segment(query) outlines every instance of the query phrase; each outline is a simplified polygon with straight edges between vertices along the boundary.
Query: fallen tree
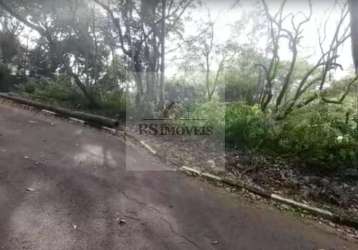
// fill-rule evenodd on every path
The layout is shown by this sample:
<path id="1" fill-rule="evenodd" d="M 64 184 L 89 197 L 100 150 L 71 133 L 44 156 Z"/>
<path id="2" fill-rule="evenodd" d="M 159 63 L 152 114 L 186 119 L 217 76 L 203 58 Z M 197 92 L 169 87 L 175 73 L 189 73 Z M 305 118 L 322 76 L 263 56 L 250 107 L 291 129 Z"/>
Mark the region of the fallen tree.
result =
<path id="1" fill-rule="evenodd" d="M 104 126 L 108 127 L 113 128 L 117 127 L 119 124 L 118 120 L 112 119 L 107 117 L 81 112 L 68 110 L 63 108 L 55 107 L 41 103 L 33 101 L 20 97 L 5 93 L 0 93 L 0 97 L 9 100 L 14 101 L 14 102 L 35 107 L 35 108 L 48 110 L 54 112 L 59 115 L 66 117 L 70 117 L 83 120 L 88 123 L 97 126 Z"/>

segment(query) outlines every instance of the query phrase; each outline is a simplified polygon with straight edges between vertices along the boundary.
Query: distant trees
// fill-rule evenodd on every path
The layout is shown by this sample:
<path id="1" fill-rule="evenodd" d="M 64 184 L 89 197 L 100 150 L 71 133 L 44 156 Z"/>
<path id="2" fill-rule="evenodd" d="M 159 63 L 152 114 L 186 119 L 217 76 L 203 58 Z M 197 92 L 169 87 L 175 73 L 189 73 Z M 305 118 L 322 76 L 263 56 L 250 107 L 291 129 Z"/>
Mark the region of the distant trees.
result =
<path id="1" fill-rule="evenodd" d="M 215 23 L 210 20 L 209 21 L 200 23 L 200 27 L 197 35 L 192 35 L 184 41 L 183 52 L 184 55 L 181 63 L 181 67 L 190 74 L 197 75 L 202 78 L 207 100 L 211 101 L 219 88 L 220 83 L 223 83 L 223 79 L 225 70 L 232 61 L 239 49 L 235 43 L 227 42 L 224 44 L 217 43 L 216 38 Z"/>
<path id="2" fill-rule="evenodd" d="M 246 46 L 241 46 L 238 50 L 237 54 L 226 64 L 228 64 L 223 74 L 222 80 L 225 84 L 219 87 L 218 93 L 221 99 L 227 102 L 240 102 L 245 103 L 250 105 L 254 105 L 257 101 L 258 85 L 261 81 L 262 76 L 257 69 L 257 63 L 265 61 L 265 57 L 258 52 L 253 48 Z"/>

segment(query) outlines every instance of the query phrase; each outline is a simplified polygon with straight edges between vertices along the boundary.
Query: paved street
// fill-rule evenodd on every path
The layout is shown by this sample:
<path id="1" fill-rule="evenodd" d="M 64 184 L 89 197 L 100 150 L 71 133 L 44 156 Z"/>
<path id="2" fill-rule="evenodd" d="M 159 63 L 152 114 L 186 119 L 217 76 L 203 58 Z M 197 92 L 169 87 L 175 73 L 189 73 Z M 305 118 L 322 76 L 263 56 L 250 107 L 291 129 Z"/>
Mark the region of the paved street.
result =
<path id="1" fill-rule="evenodd" d="M 85 127 L 54 117 L 0 104 L 0 249 L 12 250 L 25 249 L 37 250 L 90 249 L 121 249 L 125 250 L 154 249 L 204 249 L 285 249 L 358 249 L 358 245 L 344 240 L 314 223 L 303 222 L 299 218 L 268 207 L 253 205 L 237 194 L 230 194 L 221 189 L 174 171 L 167 171 L 166 167 L 159 162 L 140 147 L 126 147 L 124 141 L 119 138 L 95 129 Z M 128 171 L 134 166 L 126 166 L 126 162 L 146 169 L 148 165 L 164 171 Z"/>

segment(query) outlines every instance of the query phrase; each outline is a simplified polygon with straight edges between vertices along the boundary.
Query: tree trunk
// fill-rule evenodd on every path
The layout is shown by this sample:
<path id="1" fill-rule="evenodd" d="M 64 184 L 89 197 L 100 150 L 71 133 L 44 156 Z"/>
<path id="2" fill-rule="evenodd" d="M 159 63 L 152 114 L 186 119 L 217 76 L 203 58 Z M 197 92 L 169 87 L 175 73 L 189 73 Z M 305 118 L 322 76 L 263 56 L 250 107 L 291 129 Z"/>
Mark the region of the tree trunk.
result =
<path id="1" fill-rule="evenodd" d="M 351 30 L 352 46 L 353 58 L 356 72 L 358 75 L 358 0 L 349 0 L 351 16 Z"/>
<path id="2" fill-rule="evenodd" d="M 353 60 L 355 68 L 355 72 L 358 76 L 358 0 L 349 0 L 349 4 L 351 17 L 351 32 L 352 46 L 352 50 Z M 356 110 L 358 110 L 358 88 L 356 85 L 355 88 L 356 98 L 355 102 Z M 358 127 L 357 125 L 357 129 L 358 131 Z"/>
<path id="3" fill-rule="evenodd" d="M 88 113 L 80 112 L 66 109 L 45 104 L 30 100 L 16 96 L 8 95 L 9 94 L 0 93 L 0 97 L 3 98 L 22 104 L 32 106 L 38 109 L 43 109 L 48 110 L 54 112 L 58 115 L 60 115 L 66 117 L 70 117 L 83 120 L 91 124 L 99 126 L 106 126 L 112 128 L 116 128 L 119 124 L 118 120 L 117 120 L 102 116 Z"/>
<path id="4" fill-rule="evenodd" d="M 209 56 L 211 55 L 207 54 L 205 55 L 206 65 L 206 85 L 208 101 L 211 101 L 210 88 L 210 61 Z"/>
<path id="5" fill-rule="evenodd" d="M 165 71 L 165 45 L 166 17 L 166 0 L 162 0 L 162 18 L 161 37 L 161 61 L 160 76 L 159 103 L 159 107 L 161 110 L 164 106 L 164 91 Z"/>

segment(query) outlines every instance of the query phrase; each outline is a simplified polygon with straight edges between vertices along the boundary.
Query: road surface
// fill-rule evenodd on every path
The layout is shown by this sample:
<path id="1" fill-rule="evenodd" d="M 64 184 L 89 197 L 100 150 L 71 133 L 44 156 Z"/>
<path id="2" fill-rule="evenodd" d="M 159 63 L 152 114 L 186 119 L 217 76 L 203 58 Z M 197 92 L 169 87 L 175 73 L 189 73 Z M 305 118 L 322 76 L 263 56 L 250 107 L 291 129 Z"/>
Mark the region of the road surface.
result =
<path id="1" fill-rule="evenodd" d="M 133 171 L 129 164 L 136 164 L 144 169 L 149 165 L 166 170 L 165 166 L 152 157 L 141 147 L 130 147 L 126 149 L 125 142 L 119 138 L 95 129 L 73 124 L 61 119 L 13 107 L 6 104 L 0 104 L 0 249 L 12 250 L 23 249 L 39 250 L 122 249 L 126 250 L 153 249 L 186 249 L 285 249 L 358 249 L 354 242 L 348 242 L 312 223 L 304 222 L 293 216 L 281 213 L 277 210 L 251 204 L 236 194 L 230 194 L 221 189 L 174 171 Z"/>

